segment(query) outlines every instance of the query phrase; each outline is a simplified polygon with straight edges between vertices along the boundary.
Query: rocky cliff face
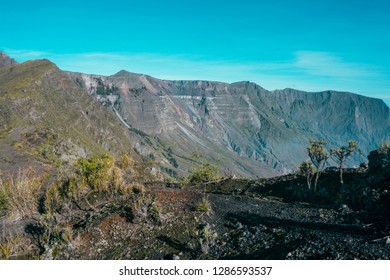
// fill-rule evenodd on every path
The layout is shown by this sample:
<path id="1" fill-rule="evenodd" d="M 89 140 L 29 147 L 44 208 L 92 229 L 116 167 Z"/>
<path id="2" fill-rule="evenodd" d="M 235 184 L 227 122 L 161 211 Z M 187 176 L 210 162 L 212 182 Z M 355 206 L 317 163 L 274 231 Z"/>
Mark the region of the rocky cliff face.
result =
<path id="1" fill-rule="evenodd" d="M 239 175 L 271 176 L 287 172 L 295 168 L 307 157 L 306 149 L 309 139 L 325 139 L 328 143 L 328 147 L 338 147 L 346 144 L 349 139 L 355 139 L 364 153 L 362 157 L 356 156 L 349 165 L 355 165 L 362 161 L 369 151 L 378 147 L 390 134 L 390 116 L 389 109 L 383 101 L 354 94 L 331 91 L 312 93 L 289 89 L 273 91 L 268 91 L 253 83 L 241 82 L 232 84 L 204 81 L 166 81 L 147 76 L 122 71 L 112 76 L 108 77 L 68 73 L 82 87 L 106 105 L 113 106 L 121 117 L 131 128 L 144 133 L 156 141 L 155 155 L 162 148 L 161 156 L 167 158 L 173 170 L 183 172 L 191 168 L 191 152 L 203 153 L 211 160 L 218 161 L 222 168 L 228 172 Z"/>
<path id="2" fill-rule="evenodd" d="M 18 64 L 15 60 L 6 55 L 5 53 L 0 51 L 0 67 L 11 66 Z"/>

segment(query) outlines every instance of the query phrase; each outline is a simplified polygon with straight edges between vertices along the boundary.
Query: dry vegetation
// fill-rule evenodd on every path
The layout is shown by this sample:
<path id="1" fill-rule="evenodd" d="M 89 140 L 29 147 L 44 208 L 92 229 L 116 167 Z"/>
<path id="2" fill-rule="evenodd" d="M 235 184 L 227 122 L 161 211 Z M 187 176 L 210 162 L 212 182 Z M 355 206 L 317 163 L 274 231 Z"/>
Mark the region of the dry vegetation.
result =
<path id="1" fill-rule="evenodd" d="M 53 258 L 74 239 L 73 227 L 78 220 L 95 215 L 107 210 L 123 212 L 132 219 L 138 216 L 150 217 L 157 221 L 160 216 L 160 209 L 153 196 L 146 193 L 143 183 L 140 179 L 146 177 L 153 178 L 148 164 L 136 163 L 127 155 L 123 154 L 117 161 L 111 155 L 103 154 L 103 155 L 80 159 L 69 169 L 43 176 L 35 175 L 32 169 L 20 170 L 16 173 L 4 176 L 0 174 L 0 212 L 3 222 L 8 224 L 19 220 L 32 221 L 25 229 L 23 236 L 7 230 L 3 225 L 2 231 L 7 233 L 0 237 L 0 258 L 5 259 L 14 258 L 22 256 L 26 258 L 45 257 Z M 21 246 L 20 244 L 28 245 L 32 242 L 33 246 Z"/>
<path id="2" fill-rule="evenodd" d="M 7 217 L 14 220 L 31 217 L 36 214 L 38 214 L 38 202 L 39 194 L 43 177 L 40 176 L 36 177 L 32 169 L 28 169 L 26 170 L 21 170 L 16 174 L 0 178 L 0 211 Z"/>
<path id="3" fill-rule="evenodd" d="M 21 170 L 13 174 L 0 176 L 0 208 L 3 221 L 10 225 L 23 222 L 23 230 L 11 230 L 3 225 L 2 230 L 7 229 L 0 238 L 0 259 L 129 258 L 172 258 L 171 254 L 181 253 L 183 258 L 209 259 L 216 258 L 265 257 L 271 243 L 276 248 L 271 253 L 278 258 L 303 258 L 316 256 L 305 251 L 305 238 L 311 239 L 310 252 L 316 248 L 327 248 L 319 258 L 334 258 L 326 250 L 334 251 L 333 244 L 332 238 L 351 237 L 349 231 L 379 241 L 384 228 L 377 221 L 388 224 L 389 196 L 389 157 L 388 144 L 384 144 L 379 150 L 369 154 L 370 164 L 368 169 L 345 170 L 344 183 L 340 182 L 338 170 L 323 170 L 315 193 L 308 186 L 315 173 L 312 167 L 303 165 L 299 173 L 268 179 L 260 179 L 256 181 L 226 179 L 221 181 L 218 170 L 204 161 L 186 178 L 186 185 L 167 184 L 168 188 L 161 182 L 145 186 L 145 180 L 153 181 L 150 163 L 141 163 L 124 154 L 117 158 L 108 154 L 98 155 L 80 159 L 69 168 L 38 176 L 31 169 Z M 379 253 L 375 251 L 379 244 L 355 247 L 356 253 L 344 253 L 343 258 L 357 257 L 361 258 L 383 258 L 388 255 L 388 249 Z M 280 246 L 285 247 L 284 242 L 292 246 L 290 252 L 284 252 Z M 304 203 L 305 207 L 297 207 L 295 202 Z M 248 247 L 257 248 L 255 253 L 248 251 Z M 336 211 L 331 208 L 349 205 Z M 322 230 L 322 225 L 328 228 L 330 233 Z M 345 228 L 346 232 L 338 233 Z"/>

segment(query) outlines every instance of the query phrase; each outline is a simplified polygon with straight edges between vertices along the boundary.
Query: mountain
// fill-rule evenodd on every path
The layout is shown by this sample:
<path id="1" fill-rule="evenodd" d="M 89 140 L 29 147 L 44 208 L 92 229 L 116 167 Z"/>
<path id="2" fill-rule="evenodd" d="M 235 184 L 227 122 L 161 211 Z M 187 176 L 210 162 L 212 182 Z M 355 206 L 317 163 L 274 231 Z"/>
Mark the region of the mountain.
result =
<path id="1" fill-rule="evenodd" d="M 316 191 L 308 186 L 308 179 L 304 174 L 296 173 L 273 177 L 290 171 L 307 158 L 306 149 L 309 139 L 326 139 L 328 147 L 344 145 L 351 138 L 358 141 L 364 155 L 350 159 L 349 164 L 354 165 L 366 160 L 365 156 L 390 136 L 390 110 L 382 101 L 354 94 L 331 91 L 312 93 L 288 89 L 271 92 L 251 82 L 227 83 L 204 81 L 169 81 L 123 71 L 109 77 L 62 71 L 49 60 L 29 61 L 19 64 L 2 54 L 0 73 L 0 232 L 6 233 L 0 240 L 0 259 L 264 259 L 389 259 L 390 248 L 386 247 L 389 221 L 390 189 L 389 178 L 390 142 L 368 155 L 368 165 L 344 170 L 344 183 L 340 184 L 340 174 L 336 168 L 328 168 L 323 171 Z M 200 160 L 208 172 L 216 164 L 225 172 L 244 178 L 226 177 L 220 180 L 183 183 L 172 182 L 168 176 L 186 176 L 193 167 L 199 167 Z M 361 243 L 362 238 L 373 242 Z M 165 173 L 163 179 L 158 169 Z"/>
<path id="2" fill-rule="evenodd" d="M 218 163 L 226 172 L 242 176 L 270 176 L 285 173 L 297 168 L 303 160 L 307 159 L 306 148 L 310 139 L 325 139 L 329 148 L 344 145 L 351 139 L 357 140 L 363 155 L 356 154 L 348 165 L 357 165 L 366 159 L 368 152 L 375 149 L 390 136 L 390 111 L 386 104 L 381 100 L 345 92 L 327 91 L 313 93 L 289 89 L 269 91 L 251 82 L 226 83 L 206 81 L 170 81 L 158 79 L 149 76 L 121 71 L 109 77 L 76 73 L 67 73 L 83 89 L 107 106 L 110 106 L 130 129 L 141 132 L 146 136 L 156 141 L 155 156 L 166 158 L 170 164 L 169 168 L 175 172 L 182 174 L 189 170 L 193 164 L 191 153 L 200 153 L 210 160 Z"/>
<path id="3" fill-rule="evenodd" d="M 246 156 L 241 155 L 210 137 L 213 134 L 201 129 L 205 112 L 200 104 L 197 109 L 185 104 L 187 96 L 177 95 L 166 82 L 148 76 L 134 74 L 123 71 L 110 77 L 99 76 L 76 73 L 68 73 L 83 89 L 96 98 L 103 104 L 112 108 L 129 127 L 132 131 L 140 133 L 141 139 L 133 142 L 136 150 L 145 157 L 150 157 L 156 160 L 169 175 L 176 176 L 183 176 L 196 165 L 192 153 L 204 155 L 206 159 L 219 165 L 223 172 L 244 176 L 273 176 L 277 174 L 272 166 L 259 160 L 254 160 Z M 201 97 L 194 97 L 197 102 L 201 102 Z"/>
<path id="4" fill-rule="evenodd" d="M 19 64 L 1 52 L 0 70 L 0 168 L 4 170 L 27 165 L 44 166 L 45 160 L 57 158 L 67 162 L 92 154 L 108 152 L 115 154 L 128 153 L 145 160 L 153 160 L 165 174 L 175 177 L 185 176 L 199 161 L 193 154 L 202 155 L 204 159 L 219 166 L 223 172 L 240 177 L 270 177 L 287 173 L 297 168 L 307 157 L 306 148 L 310 139 L 325 139 L 329 148 L 344 145 L 351 139 L 356 140 L 363 153 L 356 155 L 346 163 L 351 167 L 364 162 L 369 151 L 374 150 L 390 136 L 390 111 L 386 104 L 381 100 L 345 92 L 328 91 L 313 93 L 289 89 L 269 91 L 256 84 L 248 82 L 227 83 L 207 81 L 171 81 L 154 78 L 150 76 L 121 71 L 111 77 L 62 71 L 48 60 L 36 60 Z"/>
<path id="5" fill-rule="evenodd" d="M 118 119 L 112 111 L 108 110 L 84 91 L 62 71 L 55 65 L 47 60 L 28 61 L 21 64 L 16 64 L 7 58 L 2 60 L 12 62 L 0 68 L 0 171 L 14 171 L 20 168 L 32 167 L 38 170 L 50 167 L 52 162 L 72 162 L 79 158 L 94 154 L 110 153 L 117 154 L 124 152 L 136 156 L 131 145 L 131 136 L 128 130 Z"/>

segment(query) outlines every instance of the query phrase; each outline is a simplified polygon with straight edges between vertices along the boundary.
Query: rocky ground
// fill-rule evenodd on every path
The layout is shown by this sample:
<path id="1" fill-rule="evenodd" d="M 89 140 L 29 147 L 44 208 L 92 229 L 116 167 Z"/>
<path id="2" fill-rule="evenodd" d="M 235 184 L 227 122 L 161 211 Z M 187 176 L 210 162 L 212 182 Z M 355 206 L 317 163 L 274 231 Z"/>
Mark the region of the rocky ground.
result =
<path id="1" fill-rule="evenodd" d="M 390 177 L 390 153 L 373 152 L 370 156 L 370 164 L 357 169 L 344 169 L 344 184 L 340 184 L 338 169 L 329 168 L 321 175 L 317 192 L 307 188 L 304 175 L 294 174 L 269 179 L 249 180 L 227 178 L 217 182 L 195 186 L 185 186 L 169 183 L 149 183 L 118 199 L 88 196 L 89 201 L 65 202 L 55 215 L 40 214 L 36 217 L 11 222 L 4 219 L 0 225 L 1 238 L 0 257 L 13 259 L 233 259 L 390 259 Z"/>
<path id="2" fill-rule="evenodd" d="M 365 214 L 354 210 L 343 204 L 338 208 L 322 206 L 301 202 L 283 202 L 283 198 L 254 195 L 233 194 L 233 188 L 231 194 L 205 193 L 200 190 L 171 188 L 164 186 L 149 186 L 149 193 L 155 197 L 160 210 L 159 216 L 154 218 L 146 216 L 130 220 L 126 215 L 104 211 L 91 218 L 84 228 L 77 229 L 75 239 L 60 251 L 56 258 L 75 259 L 386 259 L 390 258 L 390 241 L 388 228 L 382 224 L 379 228 L 374 221 L 367 221 Z M 200 211 L 196 208 L 205 195 L 210 204 L 208 212 Z M 242 185 L 242 181 L 230 182 L 220 184 L 225 191 L 236 183 Z"/>

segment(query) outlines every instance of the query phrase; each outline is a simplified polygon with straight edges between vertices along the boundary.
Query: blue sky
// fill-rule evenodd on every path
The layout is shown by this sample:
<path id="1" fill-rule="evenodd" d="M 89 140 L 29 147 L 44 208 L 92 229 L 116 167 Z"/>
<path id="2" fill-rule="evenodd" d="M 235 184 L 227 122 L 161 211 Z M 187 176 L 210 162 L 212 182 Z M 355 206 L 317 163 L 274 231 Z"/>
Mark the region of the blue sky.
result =
<path id="1" fill-rule="evenodd" d="M 380 0 L 361 1 L 311 0 L 247 1 L 215 1 L 209 0 L 183 1 L 130 1 L 115 0 L 107 1 L 2 1 L 0 48 L 20 62 L 31 59 L 48 58 L 62 69 L 97 74 L 111 75 L 123 69 L 133 72 L 142 73 L 165 79 L 201 79 L 231 82 L 245 80 L 253 81 L 267 89 L 295 88 L 310 91 L 318 91 L 332 89 L 352 92 L 384 99 L 390 105 L 390 96 L 390 1 Z"/>

